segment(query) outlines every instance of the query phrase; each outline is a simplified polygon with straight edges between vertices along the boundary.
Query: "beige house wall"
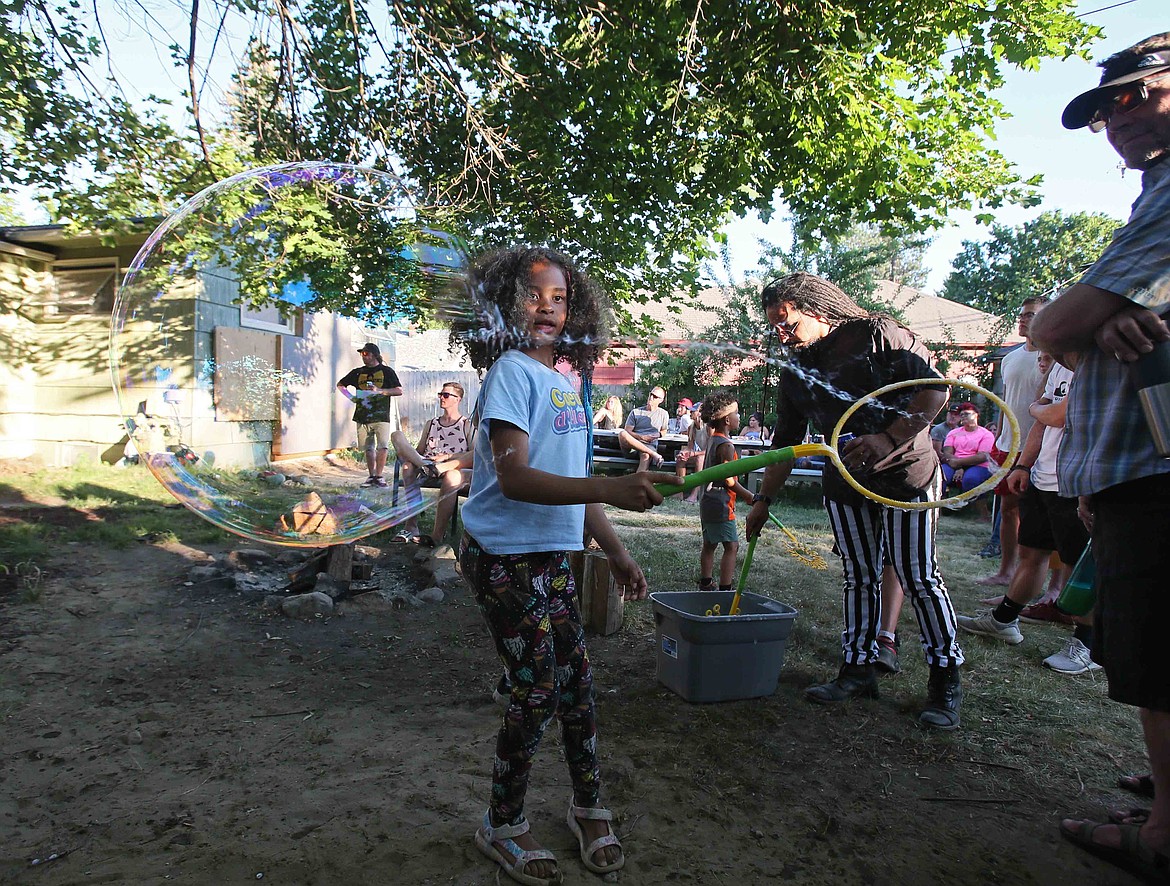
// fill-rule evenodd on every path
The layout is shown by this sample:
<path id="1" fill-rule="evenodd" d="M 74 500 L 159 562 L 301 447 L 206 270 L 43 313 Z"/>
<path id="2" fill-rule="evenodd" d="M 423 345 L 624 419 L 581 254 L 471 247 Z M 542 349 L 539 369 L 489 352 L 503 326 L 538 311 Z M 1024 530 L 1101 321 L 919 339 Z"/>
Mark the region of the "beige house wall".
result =
<path id="1" fill-rule="evenodd" d="M 67 465 L 83 459 L 117 460 L 125 445 L 124 416 L 146 416 L 155 449 L 184 442 L 220 467 L 266 465 L 272 458 L 324 452 L 355 445 L 352 405 L 335 390 L 336 381 L 361 362 L 356 350 L 367 341 L 377 341 L 387 363 L 393 365 L 395 332 L 370 329 L 355 321 L 325 313 L 304 317 L 294 332 L 250 331 L 266 354 L 275 354 L 280 380 L 273 388 L 278 401 L 269 419 L 249 421 L 222 420 L 215 417 L 215 330 L 239 330 L 242 324 L 236 284 L 223 273 L 205 273 L 189 283 L 172 282 L 164 301 L 157 302 L 149 318 L 129 323 L 119 332 L 121 405 L 115 392 L 109 362 L 111 316 L 104 312 L 47 318 L 43 305 L 50 300 L 53 262 L 116 259 L 119 282 L 136 254 L 134 244 L 111 250 L 91 238 L 73 246 L 60 234 L 53 253 L 0 241 L 0 458 L 40 457 L 52 465 Z"/>
<path id="2" fill-rule="evenodd" d="M 0 414 L 0 457 L 15 458 L 38 456 L 53 464 L 69 464 L 83 457 L 98 457 L 122 438 L 121 419 L 111 384 L 107 352 L 110 323 L 108 317 L 91 315 L 46 319 L 44 309 L 52 283 L 48 261 L 0 252 Z M 66 252 L 62 258 L 83 257 Z"/>

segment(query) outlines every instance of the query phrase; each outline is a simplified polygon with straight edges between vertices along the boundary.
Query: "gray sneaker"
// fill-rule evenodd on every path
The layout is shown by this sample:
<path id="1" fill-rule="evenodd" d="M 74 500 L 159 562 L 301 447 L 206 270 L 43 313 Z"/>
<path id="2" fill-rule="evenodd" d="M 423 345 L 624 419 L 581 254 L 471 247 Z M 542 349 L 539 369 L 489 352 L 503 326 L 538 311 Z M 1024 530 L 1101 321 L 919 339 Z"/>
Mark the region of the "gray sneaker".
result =
<path id="1" fill-rule="evenodd" d="M 957 616 L 958 626 L 963 630 L 1002 641 L 1012 645 L 1018 645 L 1024 639 L 1018 625 L 1018 619 L 1004 625 L 994 619 L 992 610 L 987 610 L 974 616 Z"/>
<path id="2" fill-rule="evenodd" d="M 897 674 L 901 672 L 898 655 L 897 641 L 881 637 L 878 641 L 878 650 L 877 659 L 874 663 L 875 668 L 882 672 L 890 674 Z"/>
<path id="3" fill-rule="evenodd" d="M 1063 675 L 1078 675 L 1100 669 L 1100 665 L 1091 660 L 1089 649 L 1076 637 L 1070 639 L 1066 648 L 1044 659 L 1043 664 Z"/>

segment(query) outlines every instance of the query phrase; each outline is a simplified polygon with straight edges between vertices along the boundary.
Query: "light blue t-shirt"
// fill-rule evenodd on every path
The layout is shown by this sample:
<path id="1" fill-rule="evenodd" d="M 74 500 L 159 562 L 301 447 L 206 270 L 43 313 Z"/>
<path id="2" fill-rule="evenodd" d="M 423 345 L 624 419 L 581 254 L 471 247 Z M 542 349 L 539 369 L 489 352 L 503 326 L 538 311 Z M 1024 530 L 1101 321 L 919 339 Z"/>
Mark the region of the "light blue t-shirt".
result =
<path id="1" fill-rule="evenodd" d="M 476 435 L 474 468 L 470 492 L 462 511 L 465 528 L 484 550 L 495 555 L 583 549 L 585 505 L 546 505 L 510 500 L 501 493 L 491 450 L 491 421 L 500 420 L 514 425 L 529 435 L 529 466 L 561 477 L 587 477 L 588 424 L 582 402 L 569 377 L 514 349 L 503 354 L 488 372 L 482 385 L 478 406 L 480 426 Z"/>

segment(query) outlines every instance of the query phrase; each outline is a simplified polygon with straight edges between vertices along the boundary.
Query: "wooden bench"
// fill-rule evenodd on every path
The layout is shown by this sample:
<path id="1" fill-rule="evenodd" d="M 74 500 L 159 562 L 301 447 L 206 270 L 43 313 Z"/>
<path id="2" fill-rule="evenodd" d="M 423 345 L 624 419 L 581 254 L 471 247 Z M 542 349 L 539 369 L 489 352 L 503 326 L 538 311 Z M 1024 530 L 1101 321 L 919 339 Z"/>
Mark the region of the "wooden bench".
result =
<path id="1" fill-rule="evenodd" d="M 639 463 L 638 459 L 625 456 L 606 454 L 600 455 L 595 452 L 593 459 L 593 473 L 628 473 L 636 470 Z M 650 470 L 671 473 L 675 472 L 676 462 L 672 460 L 664 460 L 660 466 L 651 466 Z"/>
<path id="2" fill-rule="evenodd" d="M 820 468 L 793 468 L 788 478 L 790 482 L 820 484 L 822 479 L 822 473 Z M 747 488 L 754 494 L 759 491 L 765 469 L 758 469 L 751 472 L 746 481 Z"/>

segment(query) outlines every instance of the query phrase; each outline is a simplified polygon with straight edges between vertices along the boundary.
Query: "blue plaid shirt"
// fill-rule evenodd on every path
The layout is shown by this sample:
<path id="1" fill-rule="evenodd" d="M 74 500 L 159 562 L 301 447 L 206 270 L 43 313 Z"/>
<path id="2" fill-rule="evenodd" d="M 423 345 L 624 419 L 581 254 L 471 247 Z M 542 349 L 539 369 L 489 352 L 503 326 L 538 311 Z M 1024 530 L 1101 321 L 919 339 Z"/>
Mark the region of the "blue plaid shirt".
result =
<path id="1" fill-rule="evenodd" d="M 1158 456 L 1125 365 L 1095 347 L 1082 355 L 1068 396 L 1065 431 L 1058 454 L 1058 485 L 1063 496 L 1086 495 L 1129 481 L 1170 472 L 1170 460 Z M 1081 277 L 1080 282 L 1114 293 L 1161 314 L 1170 306 L 1170 284 L 1158 281 L 1170 272 L 1170 160 L 1164 160 L 1143 173 L 1141 193 L 1133 205 L 1129 221 L 1120 229 L 1096 263 Z"/>

